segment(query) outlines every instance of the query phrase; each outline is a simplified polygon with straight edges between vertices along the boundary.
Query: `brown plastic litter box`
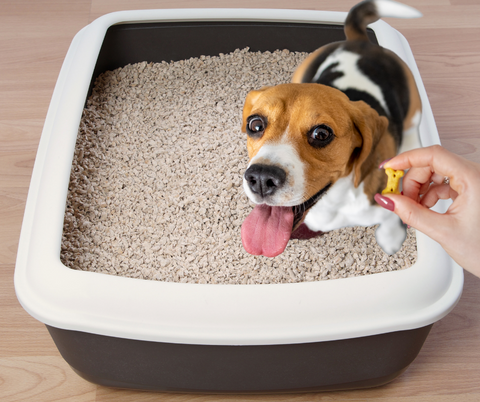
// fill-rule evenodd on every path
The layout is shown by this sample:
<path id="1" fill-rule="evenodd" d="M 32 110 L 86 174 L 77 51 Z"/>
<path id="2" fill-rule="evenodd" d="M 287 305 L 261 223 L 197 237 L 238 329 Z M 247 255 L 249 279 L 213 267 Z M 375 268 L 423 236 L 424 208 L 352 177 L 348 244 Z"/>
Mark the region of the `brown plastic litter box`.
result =
<path id="1" fill-rule="evenodd" d="M 60 263 L 60 251 L 66 200 L 73 154 L 82 110 L 94 80 L 101 73 L 130 63 L 170 61 L 229 52 L 247 47 L 254 51 L 285 49 L 310 52 L 324 44 L 343 39 L 343 22 L 347 13 L 292 10 L 203 9 L 126 11 L 105 15 L 81 30 L 73 40 L 58 78 L 46 119 L 33 172 L 22 229 L 15 272 L 15 288 L 19 300 L 28 313 L 46 325 L 62 356 L 79 375 L 92 382 L 107 386 L 166 391 L 217 393 L 247 393 L 340 390 L 383 385 L 401 374 L 417 356 L 433 324 L 451 311 L 460 297 L 463 284 L 463 272 L 436 242 L 417 232 L 418 261 L 409 269 L 351 278 L 292 284 L 264 285 L 215 285 L 171 283 L 128 278 L 73 270 Z M 397 53 L 413 70 L 422 98 L 424 111 L 420 128 L 423 146 L 440 143 L 429 102 L 411 51 L 405 38 L 382 20 L 371 25 L 370 34 L 373 40 Z M 441 201 L 434 209 L 444 212 L 448 204 Z"/>

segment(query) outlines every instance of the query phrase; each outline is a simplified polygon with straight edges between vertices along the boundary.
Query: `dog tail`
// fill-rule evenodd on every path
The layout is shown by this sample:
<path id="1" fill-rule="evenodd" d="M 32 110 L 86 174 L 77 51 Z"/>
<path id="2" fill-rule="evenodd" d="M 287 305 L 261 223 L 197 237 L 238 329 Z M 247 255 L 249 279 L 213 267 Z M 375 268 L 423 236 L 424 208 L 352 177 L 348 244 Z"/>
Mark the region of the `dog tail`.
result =
<path id="1" fill-rule="evenodd" d="M 345 34 L 348 40 L 362 40 L 369 41 L 366 30 L 367 26 L 383 17 L 410 18 L 418 18 L 422 16 L 420 12 L 414 8 L 391 0 L 365 0 L 354 6 L 349 12 L 345 22 Z"/>

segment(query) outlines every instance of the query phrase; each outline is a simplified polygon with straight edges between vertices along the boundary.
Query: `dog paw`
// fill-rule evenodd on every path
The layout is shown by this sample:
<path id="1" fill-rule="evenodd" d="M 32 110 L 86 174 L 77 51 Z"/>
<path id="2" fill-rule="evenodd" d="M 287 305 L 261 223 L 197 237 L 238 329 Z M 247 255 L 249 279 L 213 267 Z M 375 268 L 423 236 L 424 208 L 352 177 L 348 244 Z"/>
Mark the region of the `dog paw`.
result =
<path id="1" fill-rule="evenodd" d="M 400 250 L 406 238 L 407 234 L 406 227 L 401 223 L 400 219 L 396 215 L 394 217 L 382 223 L 377 229 L 375 233 L 376 240 L 378 245 L 383 249 L 383 251 L 389 255 L 393 255 Z"/>

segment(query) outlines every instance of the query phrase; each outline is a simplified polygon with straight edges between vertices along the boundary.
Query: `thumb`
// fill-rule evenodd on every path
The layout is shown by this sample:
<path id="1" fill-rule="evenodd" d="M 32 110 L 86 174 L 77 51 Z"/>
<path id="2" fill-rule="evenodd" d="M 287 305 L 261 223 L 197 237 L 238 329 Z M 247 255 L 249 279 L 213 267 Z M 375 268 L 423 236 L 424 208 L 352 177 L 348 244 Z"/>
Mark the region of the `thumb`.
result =
<path id="1" fill-rule="evenodd" d="M 446 227 L 447 225 L 442 224 L 442 220 L 447 218 L 445 215 L 435 212 L 405 196 L 389 194 L 381 196 L 393 201 L 394 207 L 393 212 L 399 216 L 404 223 L 418 230 L 438 242 L 441 236 L 440 230 Z"/>

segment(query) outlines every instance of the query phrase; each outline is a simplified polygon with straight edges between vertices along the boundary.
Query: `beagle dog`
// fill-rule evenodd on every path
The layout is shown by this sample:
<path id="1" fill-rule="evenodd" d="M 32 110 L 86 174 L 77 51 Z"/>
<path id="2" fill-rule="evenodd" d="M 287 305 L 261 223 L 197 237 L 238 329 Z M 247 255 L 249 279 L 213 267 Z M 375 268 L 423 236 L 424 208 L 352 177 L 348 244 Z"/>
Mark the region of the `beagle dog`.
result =
<path id="1" fill-rule="evenodd" d="M 386 0 L 367 0 L 356 5 L 349 11 L 345 24 L 346 41 L 329 44 L 320 48 L 309 55 L 293 74 L 292 82 L 249 92 L 244 105 L 241 131 L 246 132 L 249 163 L 243 178 L 244 192 L 256 206 L 245 220 L 241 230 L 243 247 L 251 254 L 273 257 L 283 252 L 289 240 L 306 231 L 311 237 L 318 232 L 325 232 L 349 226 L 371 226 L 379 224 L 375 234 L 377 242 L 387 254 L 394 254 L 401 248 L 406 236 L 406 228 L 395 214 L 377 205 L 373 197 L 386 186 L 387 176 L 378 167 L 381 162 L 394 156 L 405 148 L 419 147 L 418 130 L 421 114 L 421 102 L 412 72 L 395 53 L 369 42 L 366 27 L 380 18 L 390 16 L 408 18 L 422 16 L 418 11 L 402 4 Z"/>

